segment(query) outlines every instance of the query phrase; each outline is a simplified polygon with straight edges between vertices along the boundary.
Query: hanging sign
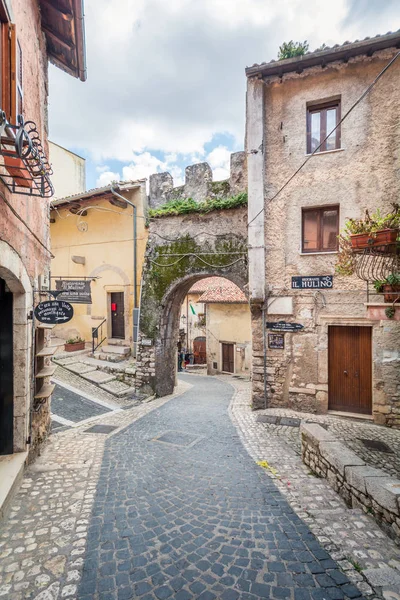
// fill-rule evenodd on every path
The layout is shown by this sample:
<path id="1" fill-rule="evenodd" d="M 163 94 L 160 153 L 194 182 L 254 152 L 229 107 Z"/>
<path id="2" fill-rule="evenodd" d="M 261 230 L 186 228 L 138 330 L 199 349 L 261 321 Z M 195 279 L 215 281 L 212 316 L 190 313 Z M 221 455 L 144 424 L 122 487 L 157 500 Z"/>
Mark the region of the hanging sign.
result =
<path id="1" fill-rule="evenodd" d="M 72 305 L 70 303 L 58 300 L 51 301 L 40 302 L 34 309 L 35 318 L 42 323 L 49 324 L 60 324 L 65 323 L 71 320 L 74 313 Z"/>
<path id="2" fill-rule="evenodd" d="M 267 322 L 266 324 L 266 328 L 273 331 L 277 331 L 292 332 L 302 330 L 304 327 L 304 325 L 298 323 L 294 323 L 282 321 L 278 321 L 280 322 Z"/>
<path id="3" fill-rule="evenodd" d="M 268 334 L 268 348 L 273 349 L 284 349 L 284 334 Z"/>
<path id="4" fill-rule="evenodd" d="M 328 275 L 326 276 L 310 276 L 306 277 L 300 276 L 296 276 L 292 277 L 292 289 L 328 289 L 333 287 L 333 275 Z"/>
<path id="5" fill-rule="evenodd" d="M 90 280 L 56 280 L 56 289 L 61 291 L 57 298 L 71 303 L 84 304 L 92 304 Z"/>

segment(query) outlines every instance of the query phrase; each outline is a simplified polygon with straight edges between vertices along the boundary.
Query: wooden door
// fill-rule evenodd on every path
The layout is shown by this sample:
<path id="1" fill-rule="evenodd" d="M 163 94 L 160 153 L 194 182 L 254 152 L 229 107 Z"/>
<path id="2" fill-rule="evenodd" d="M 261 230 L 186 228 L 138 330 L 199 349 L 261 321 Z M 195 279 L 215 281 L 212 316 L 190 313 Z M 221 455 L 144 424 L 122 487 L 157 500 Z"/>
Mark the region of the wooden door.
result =
<path id="1" fill-rule="evenodd" d="M 0 455 L 13 454 L 13 347 L 13 294 L 7 290 L 4 279 L 0 279 Z"/>
<path id="2" fill-rule="evenodd" d="M 222 343 L 222 371 L 227 372 L 234 373 L 234 344 L 226 343 Z"/>
<path id="3" fill-rule="evenodd" d="M 194 339 L 193 344 L 194 364 L 206 364 L 206 336 L 199 336 Z"/>
<path id="4" fill-rule="evenodd" d="M 329 326 L 329 333 L 328 358 L 329 409 L 333 410 L 372 415 L 372 344 L 370 327 L 344 326 Z"/>
<path id="5" fill-rule="evenodd" d="M 112 292 L 111 295 L 111 338 L 125 339 L 124 309 L 124 292 Z"/>

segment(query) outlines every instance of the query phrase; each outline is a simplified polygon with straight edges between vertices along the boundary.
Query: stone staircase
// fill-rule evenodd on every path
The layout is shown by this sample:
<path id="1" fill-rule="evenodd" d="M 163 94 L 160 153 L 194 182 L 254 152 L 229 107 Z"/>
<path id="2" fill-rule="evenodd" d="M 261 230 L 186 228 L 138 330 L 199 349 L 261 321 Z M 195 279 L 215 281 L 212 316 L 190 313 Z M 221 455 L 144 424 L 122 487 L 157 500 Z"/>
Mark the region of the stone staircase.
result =
<path id="1" fill-rule="evenodd" d="M 125 361 L 130 356 L 131 352 L 130 347 L 125 346 L 116 344 L 110 344 L 102 346 L 92 354 L 89 355 L 96 359 L 115 363 Z"/>
<path id="2" fill-rule="evenodd" d="M 106 350 L 101 358 L 92 357 L 91 353 L 80 354 L 76 356 L 65 356 L 65 352 L 62 355 L 53 357 L 53 361 L 57 364 L 77 375 L 89 382 L 119 398 L 127 397 L 135 394 L 135 386 L 134 388 L 136 369 L 135 364 L 132 360 L 127 360 L 127 353 L 109 352 Z M 116 360 L 105 358 L 108 354 L 118 357 L 122 357 L 122 359 Z M 125 347 L 112 346 L 112 349 L 119 348 L 125 349 Z M 96 352 L 95 355 L 102 354 Z"/>

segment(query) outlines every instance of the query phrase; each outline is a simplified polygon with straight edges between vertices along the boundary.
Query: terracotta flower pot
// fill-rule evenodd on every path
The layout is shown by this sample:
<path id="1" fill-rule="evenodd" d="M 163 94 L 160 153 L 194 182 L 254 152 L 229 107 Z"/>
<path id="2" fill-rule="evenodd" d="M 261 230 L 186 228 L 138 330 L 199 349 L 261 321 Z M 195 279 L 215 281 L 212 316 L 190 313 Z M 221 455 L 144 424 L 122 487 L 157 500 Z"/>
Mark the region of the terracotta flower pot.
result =
<path id="1" fill-rule="evenodd" d="M 385 229 L 378 231 L 374 235 L 366 233 L 350 235 L 351 244 L 353 249 L 361 249 L 391 244 L 396 242 L 399 231 L 398 229 Z"/>
<path id="2" fill-rule="evenodd" d="M 66 343 L 64 344 L 64 348 L 66 352 L 71 352 L 85 349 L 85 342 L 83 341 L 84 342 L 70 343 L 71 344 Z"/>
<path id="3" fill-rule="evenodd" d="M 384 294 L 384 302 L 389 303 L 400 303 L 400 285 L 392 285 L 386 284 L 381 287 L 383 288 L 382 289 Z"/>

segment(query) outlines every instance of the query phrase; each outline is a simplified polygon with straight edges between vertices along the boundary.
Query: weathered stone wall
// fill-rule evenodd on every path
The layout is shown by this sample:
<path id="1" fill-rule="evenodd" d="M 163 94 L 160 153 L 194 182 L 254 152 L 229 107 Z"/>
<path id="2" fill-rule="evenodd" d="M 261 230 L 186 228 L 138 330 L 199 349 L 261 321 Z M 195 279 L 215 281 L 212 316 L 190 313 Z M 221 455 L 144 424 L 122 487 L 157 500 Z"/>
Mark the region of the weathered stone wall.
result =
<path id="1" fill-rule="evenodd" d="M 337 441 L 336 437 L 317 424 L 301 424 L 302 460 L 318 476 L 327 479 L 335 491 L 341 495 L 349 506 L 360 508 L 365 512 L 373 516 L 385 532 L 400 545 L 400 480 L 391 477 L 383 471 L 369 466 L 359 457 L 342 443 Z"/>
<path id="2" fill-rule="evenodd" d="M 150 219 L 149 234 L 143 275 L 136 383 L 138 389 L 154 391 L 160 396 L 172 393 L 175 382 L 177 346 L 181 305 L 190 287 L 197 281 L 206 277 L 217 275 L 230 279 L 247 293 L 247 213 L 246 206 L 234 209 L 214 211 L 206 214 L 194 213 Z M 150 206 L 157 207 L 169 199 L 192 197 L 198 201 L 215 196 L 223 198 L 246 190 L 247 178 L 244 168 L 245 162 L 242 156 L 234 155 L 232 175 L 230 181 L 212 183 L 211 171 L 206 163 L 186 168 L 186 182 L 184 188 L 174 188 L 170 174 L 158 174 L 150 177 Z"/>
<path id="3" fill-rule="evenodd" d="M 249 83 L 249 90 L 263 86 L 263 94 L 258 90 L 258 98 L 263 97 L 263 106 L 253 102 L 252 109 L 262 115 L 263 147 L 248 147 L 249 163 L 257 160 L 261 151 L 264 158 L 264 186 L 265 268 L 266 292 L 272 303 L 267 315 L 269 321 L 287 320 L 304 324 L 304 329 L 299 333 L 285 334 L 285 350 L 267 350 L 267 373 L 268 405 L 285 406 L 313 412 L 326 412 L 328 404 L 328 325 L 355 325 L 372 327 L 373 351 L 373 414 L 376 422 L 400 426 L 400 323 L 368 319 L 365 305 L 367 301 L 366 284 L 355 276 L 347 277 L 335 275 L 336 253 L 303 254 L 301 248 L 301 208 L 340 204 L 340 230 L 347 217 L 362 217 L 365 210 L 389 210 L 393 201 L 398 201 L 400 188 L 400 121 L 400 97 L 398 93 L 400 77 L 400 64 L 398 60 L 341 126 L 341 149 L 315 155 L 276 199 L 270 202 L 271 198 L 303 162 L 306 154 L 306 102 L 316 102 L 340 96 L 343 116 L 395 53 L 395 48 L 372 55 L 352 59 L 347 63 L 333 63 L 323 69 L 317 67 L 279 77 Z M 333 288 L 319 291 L 291 290 L 291 276 L 334 275 Z M 253 403 L 256 408 L 263 406 L 263 374 L 254 373 Z M 262 331 L 254 321 L 254 360 L 258 370 L 262 359 Z M 253 202 L 258 203 L 257 189 L 249 181 L 249 219 L 254 215 Z M 259 268 L 260 261 L 252 260 L 256 250 L 250 256 L 249 270 Z M 248 115 L 248 122 L 254 129 L 255 115 Z M 261 311 L 258 322 L 261 327 Z"/>
<path id="4" fill-rule="evenodd" d="M 29 418 L 33 392 L 32 377 L 32 356 L 33 348 L 32 321 L 27 318 L 33 307 L 33 289 L 38 289 L 38 276 L 50 270 L 50 255 L 33 236 L 22 222 L 13 213 L 4 200 L 8 202 L 44 245 L 49 247 L 49 200 L 10 193 L 4 184 L 0 181 L 0 275 L 13 293 L 14 397 L 14 452 L 26 451 L 29 434 Z M 46 42 L 42 31 L 39 7 L 37 0 L 12 0 L 12 20 L 16 27 L 16 35 L 22 51 L 23 85 L 23 114 L 26 121 L 31 120 L 35 122 L 45 151 L 48 157 L 48 145 L 47 138 L 48 130 L 47 115 L 48 73 Z M 31 435 L 32 448 L 42 437 L 42 432 L 48 429 L 50 422 L 50 412 L 48 405 L 34 417 Z"/>

